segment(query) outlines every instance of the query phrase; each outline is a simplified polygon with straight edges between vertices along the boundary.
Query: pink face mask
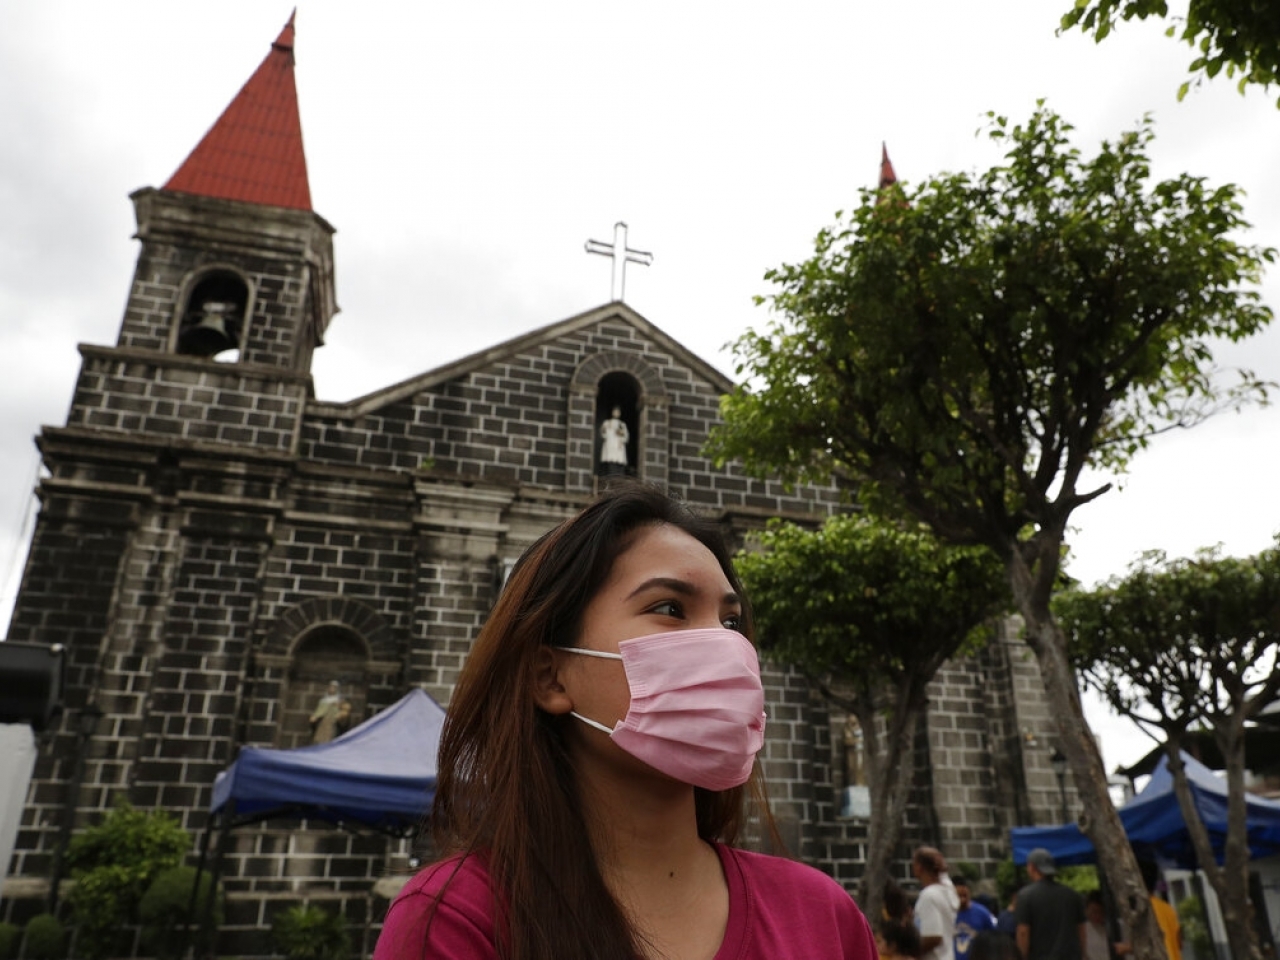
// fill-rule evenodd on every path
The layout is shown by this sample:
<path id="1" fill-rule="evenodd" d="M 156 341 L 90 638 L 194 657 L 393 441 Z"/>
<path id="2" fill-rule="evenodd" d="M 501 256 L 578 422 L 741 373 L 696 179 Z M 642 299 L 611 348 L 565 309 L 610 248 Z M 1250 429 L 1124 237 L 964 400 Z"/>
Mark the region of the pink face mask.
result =
<path id="1" fill-rule="evenodd" d="M 749 778 L 755 756 L 763 746 L 764 698 L 756 650 L 743 635 L 723 627 L 662 633 L 621 641 L 618 655 L 579 648 L 560 648 L 566 651 L 600 658 L 621 660 L 632 695 L 628 713 L 612 728 L 572 711 L 570 715 L 608 734 L 620 748 L 654 768 L 678 780 L 711 790 L 722 790 L 741 785 Z"/>

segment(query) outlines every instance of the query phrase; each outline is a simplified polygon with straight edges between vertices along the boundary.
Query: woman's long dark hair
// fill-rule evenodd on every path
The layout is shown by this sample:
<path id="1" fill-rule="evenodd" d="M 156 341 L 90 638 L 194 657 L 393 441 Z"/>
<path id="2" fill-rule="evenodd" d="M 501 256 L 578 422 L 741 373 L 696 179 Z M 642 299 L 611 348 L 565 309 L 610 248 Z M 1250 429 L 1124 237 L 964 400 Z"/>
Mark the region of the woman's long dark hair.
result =
<path id="1" fill-rule="evenodd" d="M 575 644 L 586 605 L 608 579 L 614 563 L 642 528 L 665 523 L 688 533 L 712 552 L 736 593 L 743 594 L 720 529 L 656 488 L 632 482 L 608 491 L 579 514 L 543 536 L 522 555 L 471 652 L 450 703 L 439 751 L 439 775 L 433 813 L 433 833 L 439 851 L 484 859 L 496 890 L 498 956 L 509 960 L 633 960 L 640 953 L 640 937 L 605 886 L 592 849 L 563 731 L 564 718 L 545 713 L 534 702 L 540 648 Z M 744 824 L 746 787 L 717 792 L 695 788 L 698 834 L 704 839 L 733 843 Z M 744 597 L 743 632 L 751 638 L 750 614 Z M 756 813 L 771 827 L 763 802 Z M 755 796 L 761 797 L 757 767 Z"/>

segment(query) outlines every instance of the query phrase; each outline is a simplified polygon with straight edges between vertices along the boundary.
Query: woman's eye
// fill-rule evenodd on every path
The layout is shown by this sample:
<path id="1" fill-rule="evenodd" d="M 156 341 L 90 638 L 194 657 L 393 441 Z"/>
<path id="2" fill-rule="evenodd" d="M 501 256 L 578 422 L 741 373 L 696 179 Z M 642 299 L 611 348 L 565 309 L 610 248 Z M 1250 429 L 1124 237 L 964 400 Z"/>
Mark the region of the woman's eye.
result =
<path id="1" fill-rule="evenodd" d="M 734 614 L 725 618 L 722 622 L 722 626 L 726 629 L 741 632 L 743 624 L 741 614 Z"/>
<path id="2" fill-rule="evenodd" d="M 663 616 L 677 618 L 681 617 L 682 613 L 681 606 L 675 601 L 663 601 L 650 607 L 650 612 Z"/>

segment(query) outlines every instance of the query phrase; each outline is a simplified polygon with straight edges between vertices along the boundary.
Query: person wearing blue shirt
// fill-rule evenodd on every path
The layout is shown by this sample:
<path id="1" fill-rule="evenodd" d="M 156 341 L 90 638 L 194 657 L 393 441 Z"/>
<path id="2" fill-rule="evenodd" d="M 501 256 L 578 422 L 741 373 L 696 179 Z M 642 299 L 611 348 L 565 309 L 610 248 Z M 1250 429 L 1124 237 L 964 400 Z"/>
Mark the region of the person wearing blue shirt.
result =
<path id="1" fill-rule="evenodd" d="M 972 899 L 968 880 L 964 877 L 958 876 L 952 879 L 960 904 L 955 921 L 954 950 L 956 960 L 968 960 L 970 948 L 974 937 L 981 932 L 994 930 L 996 925 L 995 919 L 986 907 Z"/>

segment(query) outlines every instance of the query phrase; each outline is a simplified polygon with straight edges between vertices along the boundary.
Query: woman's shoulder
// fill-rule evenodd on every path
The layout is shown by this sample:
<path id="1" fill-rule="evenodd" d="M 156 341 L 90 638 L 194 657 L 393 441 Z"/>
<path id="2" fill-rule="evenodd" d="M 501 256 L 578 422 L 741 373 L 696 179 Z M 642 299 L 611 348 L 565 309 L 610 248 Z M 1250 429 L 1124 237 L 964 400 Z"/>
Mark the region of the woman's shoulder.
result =
<path id="1" fill-rule="evenodd" d="M 848 960 L 875 960 L 877 955 L 869 925 L 849 893 L 828 875 L 801 862 L 722 846 L 722 862 L 729 880 L 732 922 L 725 940 L 733 942 L 724 956 L 784 960 L 788 958 L 839 957 Z"/>
<path id="2" fill-rule="evenodd" d="M 776 887 L 782 888 L 780 892 L 794 891 L 795 895 L 807 898 L 818 897 L 822 899 L 829 899 L 842 904 L 847 903 L 857 911 L 849 894 L 834 879 L 817 869 L 801 862 L 782 857 L 733 848 L 723 847 L 724 854 L 735 863 L 756 892 L 772 891 Z"/>
<path id="3" fill-rule="evenodd" d="M 408 960 L 412 958 L 440 955 L 442 950 L 464 951 L 442 955 L 461 955 L 480 958 L 494 956 L 494 897 L 488 871 L 477 856 L 456 856 L 426 866 L 408 882 L 389 907 L 374 954 L 374 960 Z"/>

